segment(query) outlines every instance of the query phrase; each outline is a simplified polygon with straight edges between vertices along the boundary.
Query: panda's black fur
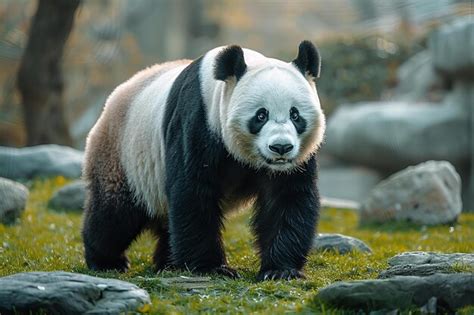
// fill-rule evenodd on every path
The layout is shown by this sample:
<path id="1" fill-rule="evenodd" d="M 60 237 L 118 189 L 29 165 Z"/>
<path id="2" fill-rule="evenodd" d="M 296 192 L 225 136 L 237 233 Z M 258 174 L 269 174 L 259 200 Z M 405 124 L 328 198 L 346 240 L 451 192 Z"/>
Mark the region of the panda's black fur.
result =
<path id="1" fill-rule="evenodd" d="M 207 119 L 206 108 L 201 91 L 199 72 L 203 58 L 201 57 L 187 65 L 173 83 L 166 102 L 162 128 L 164 137 L 166 174 L 165 189 L 167 200 L 167 218 L 150 216 L 145 206 L 135 199 L 122 171 L 118 166 L 117 184 L 104 193 L 103 184 L 94 171 L 88 171 L 88 193 L 83 232 L 86 262 L 90 268 L 99 270 L 112 269 L 125 270 L 129 267 L 125 251 L 136 237 L 146 228 L 151 229 L 160 239 L 153 257 L 156 268 L 174 267 L 200 272 L 215 272 L 233 277 L 239 274 L 227 265 L 221 233 L 225 216 L 219 202 L 228 190 L 243 198 L 255 197 L 252 225 L 261 262 L 258 280 L 302 277 L 301 270 L 305 262 L 312 243 L 318 216 L 319 197 L 316 185 L 317 173 L 316 154 L 312 154 L 300 167 L 305 171 L 275 173 L 249 166 L 235 159 L 227 150 L 221 138 L 204 123 Z M 222 51 L 217 57 L 214 72 L 215 79 L 225 81 L 233 77 L 237 82 L 245 73 L 246 67 L 241 47 L 231 46 Z M 319 55 L 312 44 L 302 42 L 298 57 L 293 61 L 303 75 L 319 76 Z"/>

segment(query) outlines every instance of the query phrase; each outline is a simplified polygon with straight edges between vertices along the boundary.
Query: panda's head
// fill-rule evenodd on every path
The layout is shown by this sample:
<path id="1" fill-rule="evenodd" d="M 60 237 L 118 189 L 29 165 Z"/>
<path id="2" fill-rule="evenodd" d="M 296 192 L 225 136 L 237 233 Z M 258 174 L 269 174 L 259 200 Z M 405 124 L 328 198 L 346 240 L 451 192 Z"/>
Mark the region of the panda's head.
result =
<path id="1" fill-rule="evenodd" d="M 232 155 L 238 160 L 259 169 L 264 168 L 277 172 L 289 172 L 296 170 L 316 152 L 322 141 L 325 128 L 325 118 L 321 109 L 314 81 L 320 74 L 320 57 L 318 51 L 310 41 L 302 41 L 296 59 L 289 63 L 263 56 L 236 46 L 225 47 L 216 57 L 214 72 L 214 78 L 225 82 L 224 94 L 220 103 L 225 109 L 225 114 L 220 120 L 224 143 Z"/>

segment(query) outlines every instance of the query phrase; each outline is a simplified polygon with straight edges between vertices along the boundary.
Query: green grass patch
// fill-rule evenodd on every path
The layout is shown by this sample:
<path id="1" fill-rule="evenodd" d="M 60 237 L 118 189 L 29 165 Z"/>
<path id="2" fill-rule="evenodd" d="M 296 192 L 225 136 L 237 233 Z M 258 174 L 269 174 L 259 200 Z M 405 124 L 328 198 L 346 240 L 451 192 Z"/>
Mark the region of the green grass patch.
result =
<path id="1" fill-rule="evenodd" d="M 81 215 L 77 213 L 58 213 L 48 209 L 47 204 L 52 192 L 67 182 L 64 178 L 35 181 L 29 184 L 31 190 L 27 206 L 19 224 L 12 226 L 0 226 L 0 276 L 27 271 L 50 271 L 61 270 L 122 279 L 132 282 L 148 290 L 152 299 L 152 305 L 143 311 L 157 314 L 221 313 L 263 314 L 304 313 L 312 312 L 331 314 L 340 312 L 312 302 L 319 288 L 336 281 L 375 278 L 379 272 L 387 267 L 387 259 L 401 252 L 407 251 L 474 252 L 474 214 L 461 214 L 458 224 L 451 226 L 421 227 L 413 225 L 385 224 L 381 226 L 359 227 L 356 213 L 348 210 L 328 209 L 322 211 L 319 227 L 320 232 L 345 234 L 359 238 L 373 248 L 373 255 L 354 253 L 342 256 L 332 253 L 312 253 L 305 268 L 306 280 L 256 282 L 255 277 L 258 270 L 259 262 L 252 244 L 252 236 L 249 229 L 249 211 L 238 213 L 228 219 L 224 235 L 229 264 L 239 270 L 243 278 L 239 280 L 229 280 L 213 276 L 209 287 L 201 289 L 188 289 L 167 285 L 158 280 L 147 280 L 147 278 L 174 277 L 190 273 L 166 271 L 157 276 L 152 269 L 151 256 L 154 245 L 154 238 L 146 232 L 137 240 L 129 251 L 132 267 L 129 272 L 122 274 L 112 272 L 106 273 L 91 272 L 85 266 L 80 233 Z M 458 266 L 459 271 L 466 271 L 465 266 Z"/>

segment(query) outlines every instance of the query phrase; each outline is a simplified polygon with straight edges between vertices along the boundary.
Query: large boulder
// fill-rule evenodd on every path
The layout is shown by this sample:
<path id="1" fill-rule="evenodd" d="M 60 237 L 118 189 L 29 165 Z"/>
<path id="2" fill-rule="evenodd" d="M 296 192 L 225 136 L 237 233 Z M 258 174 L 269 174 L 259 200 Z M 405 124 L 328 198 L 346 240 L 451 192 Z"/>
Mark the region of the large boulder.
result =
<path id="1" fill-rule="evenodd" d="M 115 279 L 108 279 L 67 272 L 31 272 L 29 273 L 20 273 L 0 278 L 0 313 L 12 314 L 16 313 L 24 314 L 36 313 L 40 311 L 50 314 L 123 314 L 130 312 L 135 312 L 141 307 L 151 302 L 147 292 L 133 284 Z"/>
<path id="2" fill-rule="evenodd" d="M 11 224 L 15 222 L 21 215 L 25 208 L 29 192 L 27 187 L 19 183 L 0 177 L 0 223 L 5 224 Z"/>
<path id="3" fill-rule="evenodd" d="M 392 220 L 403 221 L 407 220 L 416 223 L 429 225 L 450 223 L 456 220 L 462 209 L 461 192 L 461 180 L 454 168 L 448 161 L 429 161 L 416 166 L 410 167 L 391 176 L 376 186 L 365 201 L 361 204 L 360 219 L 361 223 L 376 222 L 380 223 Z"/>
<path id="4" fill-rule="evenodd" d="M 78 178 L 81 174 L 84 152 L 68 147 L 50 144 L 51 145 L 41 145 L 22 148 L 0 147 L 0 177 L 4 177 L 12 179 L 30 179 L 37 176 L 58 176 L 60 175 L 71 178 Z"/>
<path id="5" fill-rule="evenodd" d="M 357 311 L 361 309 L 368 311 L 381 310 L 389 311 L 395 309 L 403 310 L 413 308 L 414 306 L 421 307 L 426 306 L 430 301 L 434 301 L 434 308 L 440 313 L 454 313 L 455 310 L 473 304 L 474 288 L 474 273 L 459 273 L 457 274 L 437 274 L 425 277 L 409 276 L 398 276 L 388 279 L 366 280 L 343 282 L 336 282 L 320 290 L 317 297 L 322 302 L 329 305 Z"/>
<path id="6" fill-rule="evenodd" d="M 388 171 L 397 171 L 410 165 L 417 164 L 430 159 L 449 161 L 455 165 L 464 165 L 470 158 L 470 122 L 464 107 L 426 103 L 422 104 L 414 104 L 397 102 L 379 103 L 361 103 L 356 106 L 341 106 L 328 121 L 327 138 L 324 150 L 340 159 Z"/>
<path id="7" fill-rule="evenodd" d="M 48 204 L 49 207 L 55 210 L 60 210 L 73 211 L 82 210 L 84 205 L 85 197 L 85 189 L 86 185 L 84 181 L 78 180 L 73 182 L 62 187 L 54 193 Z"/>
<path id="8" fill-rule="evenodd" d="M 474 22 L 471 16 L 467 16 L 456 20 L 452 23 L 441 27 L 431 34 L 428 42 L 428 46 L 433 58 L 434 68 L 443 74 L 457 79 L 462 78 L 468 79 L 474 77 Z"/>

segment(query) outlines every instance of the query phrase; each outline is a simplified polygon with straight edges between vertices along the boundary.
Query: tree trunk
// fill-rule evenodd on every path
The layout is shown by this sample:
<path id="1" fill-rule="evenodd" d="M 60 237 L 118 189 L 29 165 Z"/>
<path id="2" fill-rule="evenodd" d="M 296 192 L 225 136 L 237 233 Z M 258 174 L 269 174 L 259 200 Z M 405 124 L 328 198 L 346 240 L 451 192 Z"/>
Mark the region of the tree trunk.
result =
<path id="1" fill-rule="evenodd" d="M 76 10 L 80 4 L 80 0 L 39 0 L 37 10 L 31 24 L 28 41 L 20 65 L 17 84 L 22 98 L 24 119 L 27 133 L 27 145 L 33 145 L 49 143 L 54 143 L 66 145 L 71 145 L 72 141 L 66 120 L 63 101 L 63 81 L 61 69 L 61 61 L 65 44 L 73 26 L 74 17 Z"/>

